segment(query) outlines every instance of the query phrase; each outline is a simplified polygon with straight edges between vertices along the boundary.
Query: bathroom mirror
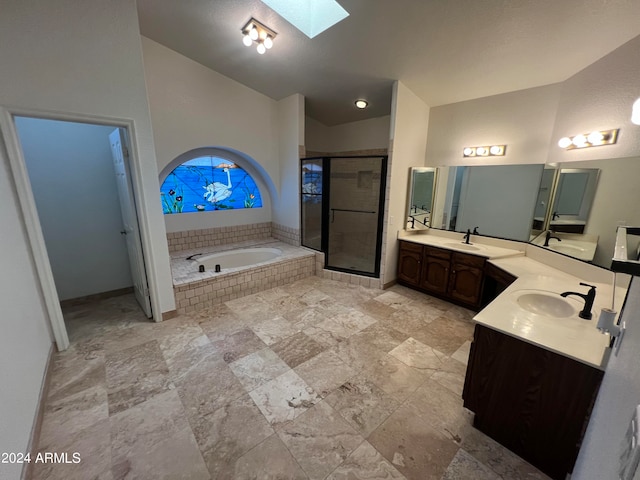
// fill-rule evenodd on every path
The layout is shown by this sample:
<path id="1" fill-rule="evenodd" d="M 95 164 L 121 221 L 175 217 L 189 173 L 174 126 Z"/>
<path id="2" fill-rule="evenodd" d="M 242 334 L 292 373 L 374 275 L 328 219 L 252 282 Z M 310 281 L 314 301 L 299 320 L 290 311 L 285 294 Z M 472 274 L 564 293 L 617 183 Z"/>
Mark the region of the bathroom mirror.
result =
<path id="1" fill-rule="evenodd" d="M 409 180 L 407 214 L 407 229 L 424 229 L 431 226 L 432 212 L 436 187 L 436 168 L 430 167 L 410 167 Z"/>
<path id="2" fill-rule="evenodd" d="M 596 168 L 583 169 L 575 168 L 560 168 L 558 176 L 548 223 L 551 230 L 559 232 L 576 233 L 584 233 L 585 228 L 595 193 L 600 170 Z"/>
<path id="3" fill-rule="evenodd" d="M 460 194 L 454 190 L 463 188 L 464 169 L 480 167 L 439 167 L 434 210 L 431 222 L 433 228 L 461 231 L 478 226 L 480 234 L 518 240 L 529 241 L 532 237 L 531 226 L 538 222 L 539 229 L 537 233 L 541 233 L 546 217 L 546 209 L 550 210 L 551 192 L 548 183 L 557 170 L 592 169 L 599 170 L 595 189 L 583 234 L 598 237 L 596 253 L 591 263 L 610 269 L 614 249 L 616 227 L 620 225 L 640 225 L 640 190 L 637 186 L 637 180 L 640 176 L 640 158 L 636 157 L 593 160 L 560 164 L 556 168 L 542 165 L 514 165 L 516 173 L 523 166 L 522 175 L 532 175 L 528 185 L 534 184 L 533 192 L 523 196 L 517 189 L 498 190 L 499 185 L 494 181 L 493 168 L 499 173 L 504 166 L 485 166 L 480 168 L 490 169 L 482 181 L 485 185 L 480 189 L 497 192 L 490 201 L 503 207 L 523 201 L 524 197 L 529 196 L 531 216 L 527 219 L 529 231 L 528 235 L 512 236 L 517 226 L 509 226 L 509 232 L 498 233 L 489 227 L 490 223 L 483 224 L 478 218 L 471 217 L 468 221 L 468 228 L 459 221 Z M 509 218 L 509 222 L 514 221 L 513 216 L 504 214 L 505 216 L 496 216 L 496 220 Z M 481 212 L 490 210 L 485 206 L 479 205 L 475 208 Z M 545 180 L 548 186 L 543 192 Z M 520 218 L 515 220 L 520 225 Z"/>

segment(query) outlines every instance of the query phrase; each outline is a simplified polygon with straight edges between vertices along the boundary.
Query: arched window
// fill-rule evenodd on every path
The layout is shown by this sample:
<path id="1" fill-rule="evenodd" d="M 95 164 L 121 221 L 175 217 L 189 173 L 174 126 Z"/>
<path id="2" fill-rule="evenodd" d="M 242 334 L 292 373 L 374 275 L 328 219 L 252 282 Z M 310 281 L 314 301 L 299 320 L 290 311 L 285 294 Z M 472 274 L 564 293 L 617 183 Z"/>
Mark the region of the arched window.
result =
<path id="1" fill-rule="evenodd" d="M 168 174 L 161 186 L 161 200 L 164 214 L 196 212 L 248 208 L 262 208 L 262 201 L 259 189 L 254 180 L 245 170 L 239 167 L 232 161 L 212 156 L 201 156 L 187 161 L 181 164 Z"/>

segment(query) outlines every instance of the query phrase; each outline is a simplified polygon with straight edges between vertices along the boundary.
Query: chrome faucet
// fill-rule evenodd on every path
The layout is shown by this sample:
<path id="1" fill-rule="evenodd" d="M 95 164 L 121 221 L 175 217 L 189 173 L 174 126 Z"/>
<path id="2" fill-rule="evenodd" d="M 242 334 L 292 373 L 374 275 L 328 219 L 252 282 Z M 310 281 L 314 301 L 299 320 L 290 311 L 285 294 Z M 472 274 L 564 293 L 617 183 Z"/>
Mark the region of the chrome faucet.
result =
<path id="1" fill-rule="evenodd" d="M 590 289 L 587 294 L 584 294 L 576 292 L 564 292 L 560 294 L 563 298 L 572 295 L 579 296 L 585 300 L 585 304 L 583 310 L 577 315 L 581 318 L 588 320 L 592 318 L 591 310 L 593 306 L 596 294 L 596 286 L 591 285 L 581 282 L 580 285 L 590 287 Z"/>
<path id="2" fill-rule="evenodd" d="M 559 241 L 562 241 L 559 237 L 553 236 L 552 235 L 553 232 L 551 230 L 547 230 L 545 238 L 545 241 L 543 246 L 547 247 L 549 246 L 549 242 L 551 239 L 555 239 Z"/>
<path id="3" fill-rule="evenodd" d="M 463 237 L 463 243 L 470 244 L 470 238 L 471 234 L 472 234 L 470 229 L 468 229 L 466 234 Z"/>

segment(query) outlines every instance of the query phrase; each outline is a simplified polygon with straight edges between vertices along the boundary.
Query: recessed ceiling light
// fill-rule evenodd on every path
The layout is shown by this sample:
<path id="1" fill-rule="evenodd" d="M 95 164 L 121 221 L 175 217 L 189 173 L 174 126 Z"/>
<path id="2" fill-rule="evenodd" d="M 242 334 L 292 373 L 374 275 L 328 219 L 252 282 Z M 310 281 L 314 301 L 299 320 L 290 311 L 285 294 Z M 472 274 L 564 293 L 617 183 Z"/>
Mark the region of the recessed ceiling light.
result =
<path id="1" fill-rule="evenodd" d="M 357 108 L 362 109 L 366 108 L 368 106 L 368 102 L 366 100 L 360 99 L 355 101 L 355 104 Z"/>

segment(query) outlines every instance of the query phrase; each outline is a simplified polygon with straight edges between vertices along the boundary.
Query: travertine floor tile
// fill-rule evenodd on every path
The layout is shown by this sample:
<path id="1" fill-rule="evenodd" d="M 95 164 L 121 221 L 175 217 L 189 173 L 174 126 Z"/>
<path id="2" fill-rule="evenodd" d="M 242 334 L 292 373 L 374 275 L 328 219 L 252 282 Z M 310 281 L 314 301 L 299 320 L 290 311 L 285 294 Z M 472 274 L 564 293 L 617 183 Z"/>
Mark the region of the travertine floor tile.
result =
<path id="1" fill-rule="evenodd" d="M 421 385 L 423 384 L 427 377 L 425 373 L 407 365 L 393 357 L 387 354 L 378 357 L 378 360 L 370 364 L 366 365 L 362 372 L 364 376 L 399 401 L 403 401 Z"/>
<path id="2" fill-rule="evenodd" d="M 388 306 L 395 309 L 400 308 L 401 306 L 410 304 L 412 300 L 405 296 L 395 292 L 391 291 L 387 291 L 373 298 L 375 300 Z"/>
<path id="3" fill-rule="evenodd" d="M 470 352 L 471 342 L 470 340 L 466 340 L 451 356 L 451 358 L 456 360 L 467 366 Z"/>
<path id="4" fill-rule="evenodd" d="M 325 397 L 352 377 L 356 375 L 356 371 L 344 363 L 336 353 L 332 351 L 325 351 L 305 362 L 295 368 L 296 373 L 308 383 L 320 397 Z"/>
<path id="5" fill-rule="evenodd" d="M 251 326 L 251 328 L 256 335 L 267 345 L 273 345 L 282 339 L 293 335 L 300 331 L 295 325 L 281 316 L 278 316 L 271 319 L 260 322 Z"/>
<path id="6" fill-rule="evenodd" d="M 272 435 L 274 431 L 253 401 L 248 395 L 244 395 L 208 415 L 191 418 L 190 421 L 194 434 L 212 478 L 233 478 L 233 469 L 237 460 L 252 448 Z"/>
<path id="7" fill-rule="evenodd" d="M 271 346 L 271 349 L 293 369 L 297 366 L 312 358 L 316 355 L 325 350 L 325 347 L 314 340 L 302 332 L 283 339 Z"/>
<path id="8" fill-rule="evenodd" d="M 406 365 L 424 371 L 428 373 L 432 373 L 442 368 L 443 362 L 447 359 L 444 354 L 410 337 L 401 344 L 389 352 L 389 354 L 401 361 Z"/>
<path id="9" fill-rule="evenodd" d="M 334 316 L 315 325 L 316 328 L 328 332 L 334 338 L 341 339 L 345 339 L 371 325 L 377 322 L 373 318 L 365 314 L 354 309 L 350 309 L 348 313 L 334 315 Z"/>
<path id="10" fill-rule="evenodd" d="M 409 480 L 440 480 L 457 451 L 458 447 L 451 439 L 446 437 L 433 428 L 409 409 L 402 406 L 368 437 L 368 441 Z"/>
<path id="11" fill-rule="evenodd" d="M 466 371 L 466 366 L 460 362 L 451 358 L 445 358 L 440 369 L 435 372 L 431 377 L 431 379 L 439 383 L 453 392 L 460 397 L 462 396 Z"/>
<path id="12" fill-rule="evenodd" d="M 389 415 L 399 407 L 400 403 L 391 396 L 372 383 L 362 379 L 354 379 L 346 382 L 325 398 L 325 402 L 332 406 L 345 420 L 365 438 L 369 436 Z"/>
<path id="13" fill-rule="evenodd" d="M 230 363 L 244 356 L 262 349 L 267 345 L 250 329 L 246 328 L 231 333 L 224 333 L 218 334 L 214 332 L 208 335 L 215 350 L 221 355 L 225 362 Z"/>
<path id="14" fill-rule="evenodd" d="M 276 434 L 274 434 L 238 459 L 234 466 L 233 475 L 226 478 L 237 480 L 307 480 L 308 477 Z"/>
<path id="15" fill-rule="evenodd" d="M 350 453 L 362 443 L 363 438 L 350 426 L 325 402 L 320 402 L 294 420 L 284 423 L 277 428 L 278 435 L 310 479 L 322 480 L 340 464 L 345 460 Z"/>
<path id="16" fill-rule="evenodd" d="M 461 345 L 473 337 L 473 325 L 468 322 L 442 316 L 440 316 L 427 325 L 425 329 L 418 332 L 412 333 L 412 336 L 423 343 L 430 346 L 447 355 L 451 355 L 460 348 Z"/>
<path id="17" fill-rule="evenodd" d="M 143 402 L 149 398 L 173 387 L 169 378 L 169 371 L 157 341 L 153 340 L 143 344 L 106 355 L 106 378 L 110 416 L 121 411 Z"/>
<path id="18" fill-rule="evenodd" d="M 250 392 L 249 394 L 255 403 L 270 423 L 274 425 L 293 419 L 304 412 L 320 400 L 320 397 L 293 370 L 290 370 L 264 385 Z"/>
<path id="19" fill-rule="evenodd" d="M 356 337 L 385 353 L 388 353 L 403 342 L 409 338 L 409 335 L 394 328 L 389 324 L 378 322 L 357 333 Z"/>
<path id="20" fill-rule="evenodd" d="M 404 480 L 405 478 L 401 473 L 366 441 L 365 441 L 337 468 L 327 478 L 327 480 L 368 480 L 372 479 L 383 480 Z"/>
<path id="21" fill-rule="evenodd" d="M 133 478 L 147 479 L 168 478 L 210 479 L 210 477 L 192 431 L 189 425 L 180 399 L 175 391 L 168 391 L 132 408 L 110 417 L 111 428 L 113 465 L 113 474 L 116 479 Z"/>
<path id="22" fill-rule="evenodd" d="M 465 480 L 469 479 L 480 480 L 499 480 L 502 478 L 493 471 L 481 463 L 463 449 L 459 449 L 444 474 L 441 480 Z"/>
<path id="23" fill-rule="evenodd" d="M 230 368 L 248 392 L 267 383 L 282 374 L 290 370 L 290 367 L 286 364 L 269 348 L 264 349 L 244 357 L 229 364 Z"/>

